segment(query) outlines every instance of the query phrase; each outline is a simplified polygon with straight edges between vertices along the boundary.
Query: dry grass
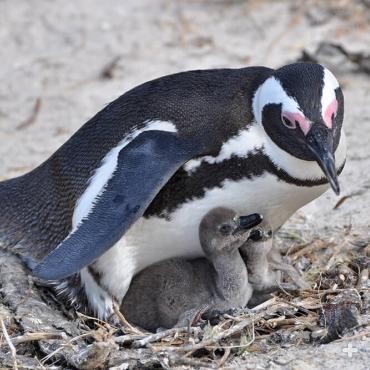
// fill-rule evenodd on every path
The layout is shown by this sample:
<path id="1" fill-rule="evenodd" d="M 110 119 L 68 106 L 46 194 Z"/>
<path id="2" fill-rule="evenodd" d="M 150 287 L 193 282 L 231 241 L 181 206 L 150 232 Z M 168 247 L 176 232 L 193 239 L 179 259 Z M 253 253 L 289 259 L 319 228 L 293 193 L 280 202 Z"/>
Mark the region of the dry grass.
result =
<path id="1" fill-rule="evenodd" d="M 294 239 L 301 242 L 288 250 L 290 262 L 299 266 L 300 259 L 309 260 L 310 267 L 303 273 L 312 288 L 301 291 L 277 292 L 267 301 L 251 310 L 235 311 L 221 315 L 210 323 L 199 318 L 191 327 L 176 328 L 153 334 L 131 326 L 117 310 L 120 324 L 115 325 L 80 314 L 73 320 L 67 319 L 62 312 L 58 312 L 58 319 L 64 320 L 59 325 L 63 330 L 44 325 L 35 320 L 35 324 L 26 324 L 17 317 L 17 311 L 7 317 L 3 316 L 2 321 L 5 340 L 1 341 L 0 353 L 5 364 L 27 368 L 34 368 L 35 356 L 40 366 L 59 368 L 70 366 L 82 369 L 93 368 L 104 368 L 125 363 L 130 368 L 157 366 L 164 368 L 172 368 L 180 365 L 196 368 L 218 368 L 226 365 L 237 357 L 247 353 L 266 352 L 266 348 L 273 348 L 282 343 L 294 345 L 325 343 L 335 340 L 344 340 L 361 335 L 369 336 L 370 296 L 368 241 L 352 239 L 350 231 L 346 230 L 341 237 L 342 243 L 336 244 L 318 239 L 308 242 L 302 237 Z M 26 311 L 34 292 L 42 302 L 46 298 L 32 287 L 29 299 L 19 299 Z M 67 325 L 73 325 L 73 330 L 67 330 Z M 34 361 L 27 364 L 28 359 Z M 41 327 L 45 330 L 35 330 Z"/>

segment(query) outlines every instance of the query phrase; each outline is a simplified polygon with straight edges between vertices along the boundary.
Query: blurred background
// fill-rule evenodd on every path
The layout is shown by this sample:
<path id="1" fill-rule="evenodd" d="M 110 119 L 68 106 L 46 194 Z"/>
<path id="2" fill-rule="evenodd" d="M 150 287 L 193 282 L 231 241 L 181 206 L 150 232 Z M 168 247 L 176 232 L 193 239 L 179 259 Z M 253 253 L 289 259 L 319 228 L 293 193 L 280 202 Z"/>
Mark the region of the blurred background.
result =
<path id="1" fill-rule="evenodd" d="M 330 192 L 298 214 L 285 229 L 325 230 L 329 227 L 334 233 L 343 226 L 368 231 L 370 220 L 370 123 L 370 0 L 305 1 L 283 0 L 200 0 L 196 1 L 156 0 L 81 0 L 74 2 L 59 0 L 0 0 L 0 180 L 23 174 L 41 163 L 75 132 L 82 124 L 109 102 L 136 85 L 159 76 L 189 69 L 230 67 L 235 68 L 253 65 L 276 67 L 299 60 L 317 61 L 325 64 L 336 74 L 344 89 L 346 108 L 345 122 L 349 147 L 348 163 L 341 178 L 342 198 L 337 198 Z"/>

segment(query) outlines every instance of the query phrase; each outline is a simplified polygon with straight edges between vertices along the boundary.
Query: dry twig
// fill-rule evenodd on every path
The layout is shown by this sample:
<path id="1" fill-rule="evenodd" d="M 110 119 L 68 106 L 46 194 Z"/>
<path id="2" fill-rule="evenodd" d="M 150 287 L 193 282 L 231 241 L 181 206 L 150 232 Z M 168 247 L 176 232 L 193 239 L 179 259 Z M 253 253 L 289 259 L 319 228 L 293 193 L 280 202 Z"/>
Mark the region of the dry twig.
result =
<path id="1" fill-rule="evenodd" d="M 27 342 L 37 341 L 56 340 L 67 340 L 68 337 L 67 337 L 66 333 L 62 332 L 50 333 L 44 333 L 40 332 L 42 333 L 27 333 L 23 335 L 13 338 L 13 344 L 16 345 Z"/>
<path id="2" fill-rule="evenodd" d="M 220 341 L 243 331 L 247 326 L 252 325 L 257 321 L 263 318 L 266 312 L 259 312 L 261 313 L 252 314 L 252 316 L 240 322 L 228 329 L 215 336 L 214 337 L 193 345 L 188 345 L 175 348 L 178 350 L 184 352 L 193 352 L 200 349 L 211 346 Z M 275 310 L 279 309 L 275 306 Z"/>
<path id="3" fill-rule="evenodd" d="M 0 321 L 4 337 L 9 347 L 13 361 L 13 366 L 14 370 L 18 370 L 18 366 L 16 356 L 16 350 L 10 338 L 8 333 L 3 319 L 1 318 L 0 317 Z"/>
<path id="4" fill-rule="evenodd" d="M 301 249 L 289 255 L 291 257 L 293 261 L 304 255 L 318 251 L 325 248 L 330 248 L 336 245 L 333 243 L 328 243 L 323 241 L 319 239 L 318 239 L 313 242 L 307 245 Z"/>
<path id="5" fill-rule="evenodd" d="M 144 335 L 144 333 L 130 324 L 126 319 L 115 303 L 113 305 L 114 314 L 115 313 L 124 327 L 133 333 L 140 335 Z"/>
<path id="6" fill-rule="evenodd" d="M 142 339 L 138 340 L 133 343 L 133 347 L 137 348 L 139 347 L 143 347 L 150 343 L 159 341 L 160 340 L 166 337 L 173 335 L 177 336 L 180 333 L 186 333 L 190 334 L 191 331 L 194 335 L 195 334 L 199 333 L 200 329 L 201 328 L 195 327 L 183 327 L 181 328 L 173 328 L 156 333 L 148 335 Z"/>

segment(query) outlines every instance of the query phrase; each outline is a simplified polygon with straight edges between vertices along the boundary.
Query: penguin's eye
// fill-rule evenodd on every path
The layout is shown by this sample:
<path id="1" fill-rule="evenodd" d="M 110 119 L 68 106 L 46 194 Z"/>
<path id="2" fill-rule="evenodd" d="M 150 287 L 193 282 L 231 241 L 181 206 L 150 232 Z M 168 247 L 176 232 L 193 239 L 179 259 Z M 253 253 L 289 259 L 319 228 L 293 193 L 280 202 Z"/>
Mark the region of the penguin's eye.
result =
<path id="1" fill-rule="evenodd" d="M 232 229 L 231 225 L 227 224 L 224 224 L 219 227 L 219 232 L 220 230 L 221 234 L 225 235 L 229 235 L 232 231 Z"/>
<path id="2" fill-rule="evenodd" d="M 290 129 L 295 129 L 296 127 L 297 122 L 296 121 L 292 121 L 288 118 L 286 116 L 282 116 L 282 121 L 284 125 L 285 126 Z"/>

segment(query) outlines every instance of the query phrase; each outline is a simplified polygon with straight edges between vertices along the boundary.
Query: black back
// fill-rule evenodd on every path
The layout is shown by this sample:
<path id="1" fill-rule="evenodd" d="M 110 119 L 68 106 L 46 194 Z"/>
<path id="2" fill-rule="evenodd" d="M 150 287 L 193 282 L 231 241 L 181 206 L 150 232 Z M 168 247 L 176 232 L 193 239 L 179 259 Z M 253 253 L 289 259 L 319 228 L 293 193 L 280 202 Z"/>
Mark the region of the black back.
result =
<path id="1" fill-rule="evenodd" d="M 88 185 L 88 180 L 99 166 L 103 157 L 135 128 L 142 128 L 147 121 L 156 120 L 169 121 L 176 125 L 180 137 L 189 139 L 195 137 L 204 144 L 200 155 L 217 155 L 224 141 L 235 134 L 243 127 L 248 126 L 253 119 L 251 100 L 254 92 L 263 81 L 272 74 L 273 70 L 263 67 L 250 67 L 241 69 L 222 69 L 185 72 L 163 77 L 143 84 L 129 91 L 108 105 L 85 124 L 58 150 L 44 163 L 26 175 L 0 183 L 0 240 L 7 246 L 38 259 L 42 257 L 66 237 L 70 231 L 73 212 L 76 202 Z M 181 168 L 165 186 L 146 211 L 145 215 L 160 214 L 167 208 L 171 208 L 178 199 L 172 197 L 173 188 L 183 185 L 185 180 L 189 182 L 185 199 L 198 185 Z"/>

